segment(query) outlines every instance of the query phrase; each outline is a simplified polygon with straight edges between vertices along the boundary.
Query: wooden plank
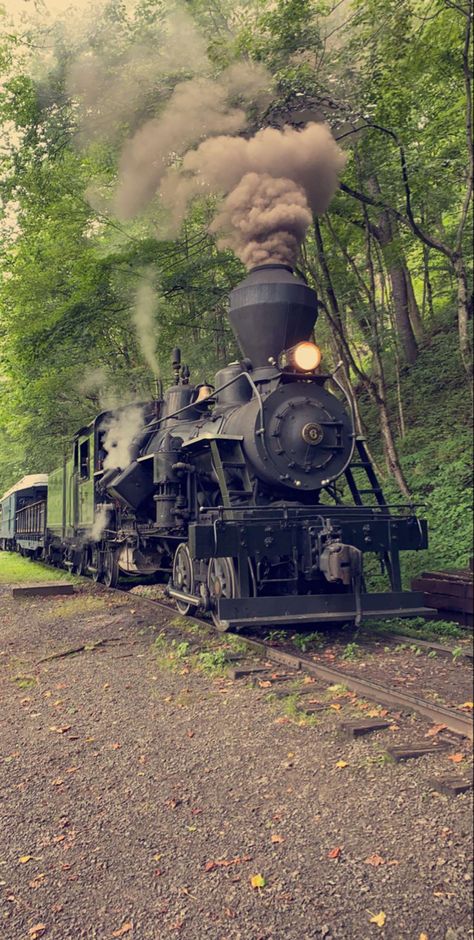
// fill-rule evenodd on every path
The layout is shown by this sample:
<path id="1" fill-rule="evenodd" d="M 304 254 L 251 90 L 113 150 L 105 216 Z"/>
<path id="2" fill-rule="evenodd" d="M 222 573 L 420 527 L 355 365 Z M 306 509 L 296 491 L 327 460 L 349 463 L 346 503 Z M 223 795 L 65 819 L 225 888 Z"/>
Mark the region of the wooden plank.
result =
<path id="1" fill-rule="evenodd" d="M 431 787 L 439 792 L 449 796 L 456 796 L 472 789 L 472 781 L 457 777 L 448 777 L 436 778 L 432 778 L 428 781 Z"/>
<path id="2" fill-rule="evenodd" d="M 421 591 L 428 594 L 441 595 L 445 595 L 462 599 L 467 597 L 468 586 L 468 582 L 437 579 L 433 578 L 417 578 L 413 580 L 411 585 L 413 590 Z"/>
<path id="3" fill-rule="evenodd" d="M 439 610 L 453 610 L 468 613 L 472 613 L 473 609 L 473 605 L 472 600 L 465 598 L 458 598 L 447 595 L 426 593 L 424 596 L 426 605 L 429 607 L 433 607 Z"/>
<path id="4" fill-rule="evenodd" d="M 450 579 L 456 579 L 464 581 L 473 580 L 473 571 L 469 568 L 464 569 L 447 569 L 439 571 L 425 571 L 421 573 L 421 578 Z"/>
<path id="5" fill-rule="evenodd" d="M 258 667 L 249 665 L 236 668 L 232 668 L 228 670 L 228 674 L 229 678 L 235 680 L 247 677 L 261 674 L 269 672 L 268 667 Z"/>
<path id="6" fill-rule="evenodd" d="M 358 720 L 348 720 L 341 722 L 341 730 L 350 737 L 359 737 L 370 733 L 388 728 L 393 722 L 381 719 L 362 719 Z"/>
<path id="7" fill-rule="evenodd" d="M 387 748 L 387 752 L 397 763 L 404 760 L 413 759 L 445 750 L 446 745 L 439 743 L 420 742 L 412 745 L 406 745 L 394 746 Z"/>
<path id="8" fill-rule="evenodd" d="M 12 597 L 18 597 L 34 596 L 71 595 L 74 593 L 74 585 L 69 582 L 47 582 L 41 583 L 12 586 Z"/>

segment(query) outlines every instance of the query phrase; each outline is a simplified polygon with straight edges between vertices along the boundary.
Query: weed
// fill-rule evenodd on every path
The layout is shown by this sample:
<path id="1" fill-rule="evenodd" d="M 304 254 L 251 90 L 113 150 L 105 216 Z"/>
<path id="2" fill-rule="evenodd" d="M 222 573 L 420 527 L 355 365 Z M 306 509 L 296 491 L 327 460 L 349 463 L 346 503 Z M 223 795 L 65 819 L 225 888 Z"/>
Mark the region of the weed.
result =
<path id="1" fill-rule="evenodd" d="M 267 638 L 268 642 L 272 643 L 273 642 L 282 642 L 287 639 L 287 635 L 286 631 L 282 630 L 272 630 L 268 632 Z"/>
<path id="2" fill-rule="evenodd" d="M 27 675 L 17 675 L 13 677 L 13 680 L 19 689 L 24 690 L 30 689 L 37 684 L 37 680 L 33 676 Z"/>
<path id="3" fill-rule="evenodd" d="M 422 651 L 423 652 L 421 648 L 415 644 L 411 644 L 409 648 L 415 655 L 415 656 L 419 656 L 422 655 Z"/>
<path id="4" fill-rule="evenodd" d="M 305 652 L 311 648 L 321 648 L 324 644 L 324 638 L 321 633 L 314 632 L 309 634 L 297 634 L 292 637 L 292 642 L 300 651 Z"/>
<path id="5" fill-rule="evenodd" d="M 402 643 L 395 645 L 394 651 L 395 653 L 404 651 L 408 648 L 407 644 L 403 643 Z"/>
<path id="6" fill-rule="evenodd" d="M 196 656 L 198 668 L 204 673 L 209 676 L 216 676 L 224 674 L 227 663 L 226 652 L 222 649 L 218 649 L 214 650 L 207 650 L 201 652 Z"/>
<path id="7" fill-rule="evenodd" d="M 288 695 L 282 702 L 284 715 L 301 726 L 313 726 L 318 723 L 315 716 L 307 714 L 301 706 L 298 693 L 297 691 Z"/>
<path id="8" fill-rule="evenodd" d="M 360 648 L 358 644 L 353 642 L 347 644 L 342 654 L 342 659 L 346 661 L 355 661 L 359 658 L 360 654 Z"/>
<path id="9" fill-rule="evenodd" d="M 452 659 L 453 663 L 457 663 L 463 655 L 463 648 L 459 646 L 457 646 L 453 648 L 452 653 Z"/>
<path id="10" fill-rule="evenodd" d="M 238 637 L 232 635 L 228 635 L 225 639 L 225 646 L 233 652 L 238 653 L 243 653 L 248 652 L 247 644 L 243 640 Z"/>
<path id="11" fill-rule="evenodd" d="M 428 658 L 432 659 L 437 658 L 437 654 L 436 650 L 431 650 L 428 654 Z"/>
<path id="12" fill-rule="evenodd" d="M 346 685 L 337 683 L 329 686 L 326 691 L 329 694 L 340 694 L 344 693 L 348 691 L 348 687 Z"/>
<path id="13" fill-rule="evenodd" d="M 177 643 L 173 640 L 171 645 L 174 651 L 175 657 L 181 660 L 187 658 L 189 648 L 190 646 L 189 642 L 185 641 L 179 642 L 181 643 Z"/>

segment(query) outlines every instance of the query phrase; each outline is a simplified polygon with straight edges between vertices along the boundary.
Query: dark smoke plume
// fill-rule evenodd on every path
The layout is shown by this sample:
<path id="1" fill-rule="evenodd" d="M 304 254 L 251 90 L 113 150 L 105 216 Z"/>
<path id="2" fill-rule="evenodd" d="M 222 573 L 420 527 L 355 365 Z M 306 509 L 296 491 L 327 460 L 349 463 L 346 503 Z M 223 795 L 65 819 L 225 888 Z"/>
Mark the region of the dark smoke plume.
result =
<path id="1" fill-rule="evenodd" d="M 345 158 L 326 125 L 311 123 L 302 132 L 288 126 L 280 130 L 266 127 L 251 138 L 220 136 L 207 139 L 196 149 L 185 154 L 181 168 L 173 168 L 168 171 L 161 187 L 162 198 L 177 222 L 181 221 L 190 200 L 199 193 L 216 192 L 226 197 L 212 227 L 214 231 L 222 232 L 221 244 L 232 248 L 249 268 L 264 262 L 295 263 L 298 251 L 314 214 L 324 212 L 338 186 L 338 175 L 345 163 Z"/>

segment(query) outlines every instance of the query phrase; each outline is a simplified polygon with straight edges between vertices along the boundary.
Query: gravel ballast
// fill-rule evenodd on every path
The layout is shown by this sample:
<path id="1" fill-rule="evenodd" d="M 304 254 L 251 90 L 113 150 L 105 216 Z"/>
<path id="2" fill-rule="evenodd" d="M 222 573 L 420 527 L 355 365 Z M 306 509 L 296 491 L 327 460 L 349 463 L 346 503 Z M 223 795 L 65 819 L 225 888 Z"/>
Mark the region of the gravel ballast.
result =
<path id="1" fill-rule="evenodd" d="M 12 598 L 8 586 L 0 587 L 0 936 L 6 940 L 110 940 L 121 935 L 132 940 L 155 940 L 174 935 L 191 940 L 372 940 L 424 940 L 468 940 L 471 936 L 472 793 L 450 798 L 432 789 L 432 777 L 469 774 L 470 759 L 462 742 L 431 756 L 396 765 L 385 759 L 385 748 L 398 741 L 389 729 L 352 741 L 337 731 L 346 707 L 318 712 L 313 724 L 302 727 L 282 713 L 281 702 L 269 702 L 268 690 L 245 682 L 205 676 L 187 668 L 166 669 L 152 642 L 169 616 L 132 596 L 112 594 L 89 585 L 70 598 Z M 406 721 L 407 732 L 423 738 L 427 727 L 413 718 Z M 458 764 L 449 759 L 457 751 L 464 755 Z M 51 659 L 73 648 L 78 652 Z"/>

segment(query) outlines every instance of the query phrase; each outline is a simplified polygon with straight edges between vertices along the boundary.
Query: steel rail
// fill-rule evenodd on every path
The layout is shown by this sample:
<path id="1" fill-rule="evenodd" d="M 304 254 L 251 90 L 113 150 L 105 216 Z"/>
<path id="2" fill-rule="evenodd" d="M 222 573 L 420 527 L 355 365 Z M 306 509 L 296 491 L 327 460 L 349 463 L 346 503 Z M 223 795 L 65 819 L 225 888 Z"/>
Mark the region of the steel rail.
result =
<path id="1" fill-rule="evenodd" d="M 304 655 L 280 650 L 262 641 L 229 631 L 227 635 L 237 637 L 252 651 L 264 656 L 268 660 L 314 676 L 330 683 L 344 685 L 347 689 L 385 706 L 396 706 L 404 710 L 418 714 L 433 722 L 446 725 L 446 729 L 456 734 L 473 740 L 473 721 L 471 716 L 456 711 L 446 706 L 435 705 L 424 699 L 392 688 L 372 680 L 366 680 L 342 670 L 316 663 Z M 161 608 L 167 612 L 180 616 L 178 610 L 164 602 L 151 599 L 135 593 L 132 598 Z M 225 637 L 226 633 L 220 633 L 213 627 L 212 622 L 192 616 L 185 619 Z"/>

